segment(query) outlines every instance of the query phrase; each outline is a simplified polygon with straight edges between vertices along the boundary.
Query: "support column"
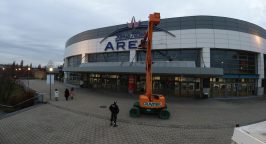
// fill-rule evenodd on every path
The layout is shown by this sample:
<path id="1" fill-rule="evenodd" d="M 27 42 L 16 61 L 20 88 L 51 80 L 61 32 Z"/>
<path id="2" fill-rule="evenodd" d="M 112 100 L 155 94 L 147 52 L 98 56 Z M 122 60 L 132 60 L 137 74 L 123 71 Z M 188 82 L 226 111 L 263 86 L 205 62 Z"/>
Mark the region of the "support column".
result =
<path id="1" fill-rule="evenodd" d="M 129 55 L 130 59 L 129 57 L 129 62 L 136 62 L 137 57 L 136 54 L 136 50 L 135 49 L 131 49 L 130 52 L 130 57 Z"/>
<path id="2" fill-rule="evenodd" d="M 66 57 L 64 60 L 64 67 L 68 67 L 68 59 Z"/>
<path id="3" fill-rule="evenodd" d="M 66 85 L 68 77 L 69 73 L 70 72 L 64 72 L 64 82 Z"/>
<path id="4" fill-rule="evenodd" d="M 208 67 L 209 69 L 210 65 L 210 48 L 202 48 L 201 55 L 201 67 Z"/>
<path id="5" fill-rule="evenodd" d="M 202 48 L 201 53 L 201 67 L 211 68 L 210 67 L 210 48 L 206 47 L 204 48 Z M 205 98 L 210 96 L 211 95 L 210 92 L 210 78 L 201 78 L 202 90 L 202 96 L 205 97 Z"/>
<path id="6" fill-rule="evenodd" d="M 262 86 L 262 79 L 264 79 L 264 55 L 263 53 L 259 53 L 257 57 L 258 67 L 258 73 L 259 77 L 257 81 L 257 95 L 263 95 L 264 93 L 264 88 Z"/>
<path id="7" fill-rule="evenodd" d="M 64 78 L 63 79 L 64 83 L 67 83 L 67 81 L 68 75 L 67 77 L 68 73 L 69 72 L 64 72 Z M 68 67 L 68 59 L 66 57 L 64 60 L 64 66 L 65 68 Z"/>
<path id="8" fill-rule="evenodd" d="M 82 53 L 82 56 L 81 63 L 86 63 L 87 61 L 86 62 L 87 59 L 85 53 Z"/>

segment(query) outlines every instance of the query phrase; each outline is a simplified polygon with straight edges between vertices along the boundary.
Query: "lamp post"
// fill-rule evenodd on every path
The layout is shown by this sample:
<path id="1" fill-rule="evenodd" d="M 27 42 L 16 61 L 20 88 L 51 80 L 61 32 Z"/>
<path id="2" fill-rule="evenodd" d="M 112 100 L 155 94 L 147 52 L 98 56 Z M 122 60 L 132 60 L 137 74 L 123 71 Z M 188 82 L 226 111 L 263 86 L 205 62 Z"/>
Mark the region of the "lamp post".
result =
<path id="1" fill-rule="evenodd" d="M 51 99 L 51 75 L 52 77 L 51 73 L 53 72 L 53 68 L 51 66 L 49 69 L 50 76 L 49 77 L 50 81 L 49 79 L 50 89 L 50 101 Z"/>
<path id="2" fill-rule="evenodd" d="M 28 90 L 29 88 L 29 72 L 31 69 L 29 66 L 27 69 L 27 74 L 28 86 Z"/>

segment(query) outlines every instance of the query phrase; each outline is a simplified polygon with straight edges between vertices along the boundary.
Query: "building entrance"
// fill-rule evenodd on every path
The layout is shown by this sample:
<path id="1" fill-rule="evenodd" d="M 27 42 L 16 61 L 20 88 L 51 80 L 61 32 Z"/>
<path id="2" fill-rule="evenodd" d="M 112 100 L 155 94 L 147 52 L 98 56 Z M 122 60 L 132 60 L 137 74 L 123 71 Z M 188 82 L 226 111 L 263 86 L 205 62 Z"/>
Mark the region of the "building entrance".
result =
<path id="1" fill-rule="evenodd" d="M 211 95 L 214 96 L 250 96 L 255 95 L 255 79 L 244 78 L 242 79 L 229 79 L 217 78 L 213 78 L 215 79 L 211 79 Z"/>
<path id="2" fill-rule="evenodd" d="M 182 82 L 181 85 L 181 96 L 190 97 L 196 96 L 195 95 L 195 83 L 193 82 Z"/>

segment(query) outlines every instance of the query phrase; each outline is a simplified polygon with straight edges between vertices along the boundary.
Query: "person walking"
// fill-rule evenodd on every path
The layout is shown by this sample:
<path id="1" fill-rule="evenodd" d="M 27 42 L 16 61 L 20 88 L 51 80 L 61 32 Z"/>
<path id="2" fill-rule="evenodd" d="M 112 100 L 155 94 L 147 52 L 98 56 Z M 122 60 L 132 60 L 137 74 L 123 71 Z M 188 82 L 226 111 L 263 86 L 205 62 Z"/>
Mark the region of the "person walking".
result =
<path id="1" fill-rule="evenodd" d="M 72 87 L 70 91 L 70 97 L 72 101 L 74 98 L 75 93 L 74 92 L 74 88 Z"/>
<path id="2" fill-rule="evenodd" d="M 54 94 L 55 101 L 58 101 L 59 96 L 59 92 L 58 89 L 55 89 Z"/>
<path id="3" fill-rule="evenodd" d="M 119 108 L 117 104 L 116 105 L 116 101 L 114 101 L 114 103 L 110 105 L 109 109 L 111 112 L 111 117 L 110 121 L 111 121 L 110 125 L 114 127 L 117 127 L 118 126 L 116 122 L 117 118 L 117 114 L 119 113 Z"/>
<path id="4" fill-rule="evenodd" d="M 66 87 L 65 91 L 65 95 L 66 101 L 68 101 L 69 93 L 69 91 Z"/>
<path id="5" fill-rule="evenodd" d="M 83 80 L 80 80 L 80 88 L 83 88 L 84 84 Z"/>

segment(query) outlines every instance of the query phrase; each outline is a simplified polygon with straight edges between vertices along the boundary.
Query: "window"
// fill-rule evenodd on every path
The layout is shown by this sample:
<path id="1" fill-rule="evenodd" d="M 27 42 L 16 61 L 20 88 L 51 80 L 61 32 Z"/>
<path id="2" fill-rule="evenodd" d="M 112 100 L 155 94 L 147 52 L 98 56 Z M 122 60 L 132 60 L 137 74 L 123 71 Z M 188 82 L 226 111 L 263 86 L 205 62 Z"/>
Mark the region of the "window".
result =
<path id="1" fill-rule="evenodd" d="M 256 54 L 251 52 L 242 51 L 228 50 L 216 49 L 212 49 L 211 52 L 211 67 L 222 68 L 224 69 L 224 73 L 231 74 L 256 74 Z"/>
<path id="2" fill-rule="evenodd" d="M 200 65 L 200 50 L 198 49 L 178 49 L 174 50 L 152 50 L 152 60 L 155 61 L 194 61 L 197 67 L 201 66 Z M 146 52 L 142 50 L 141 51 L 137 51 L 137 61 L 145 61 L 146 59 Z"/>
<path id="3" fill-rule="evenodd" d="M 122 62 L 129 61 L 129 51 L 125 51 L 127 52 L 115 52 L 101 53 L 87 54 L 88 60 L 88 62 Z"/>
<path id="4" fill-rule="evenodd" d="M 81 55 L 76 55 L 78 56 L 73 56 L 68 58 L 68 66 L 71 67 L 75 67 L 80 65 L 81 63 Z"/>

